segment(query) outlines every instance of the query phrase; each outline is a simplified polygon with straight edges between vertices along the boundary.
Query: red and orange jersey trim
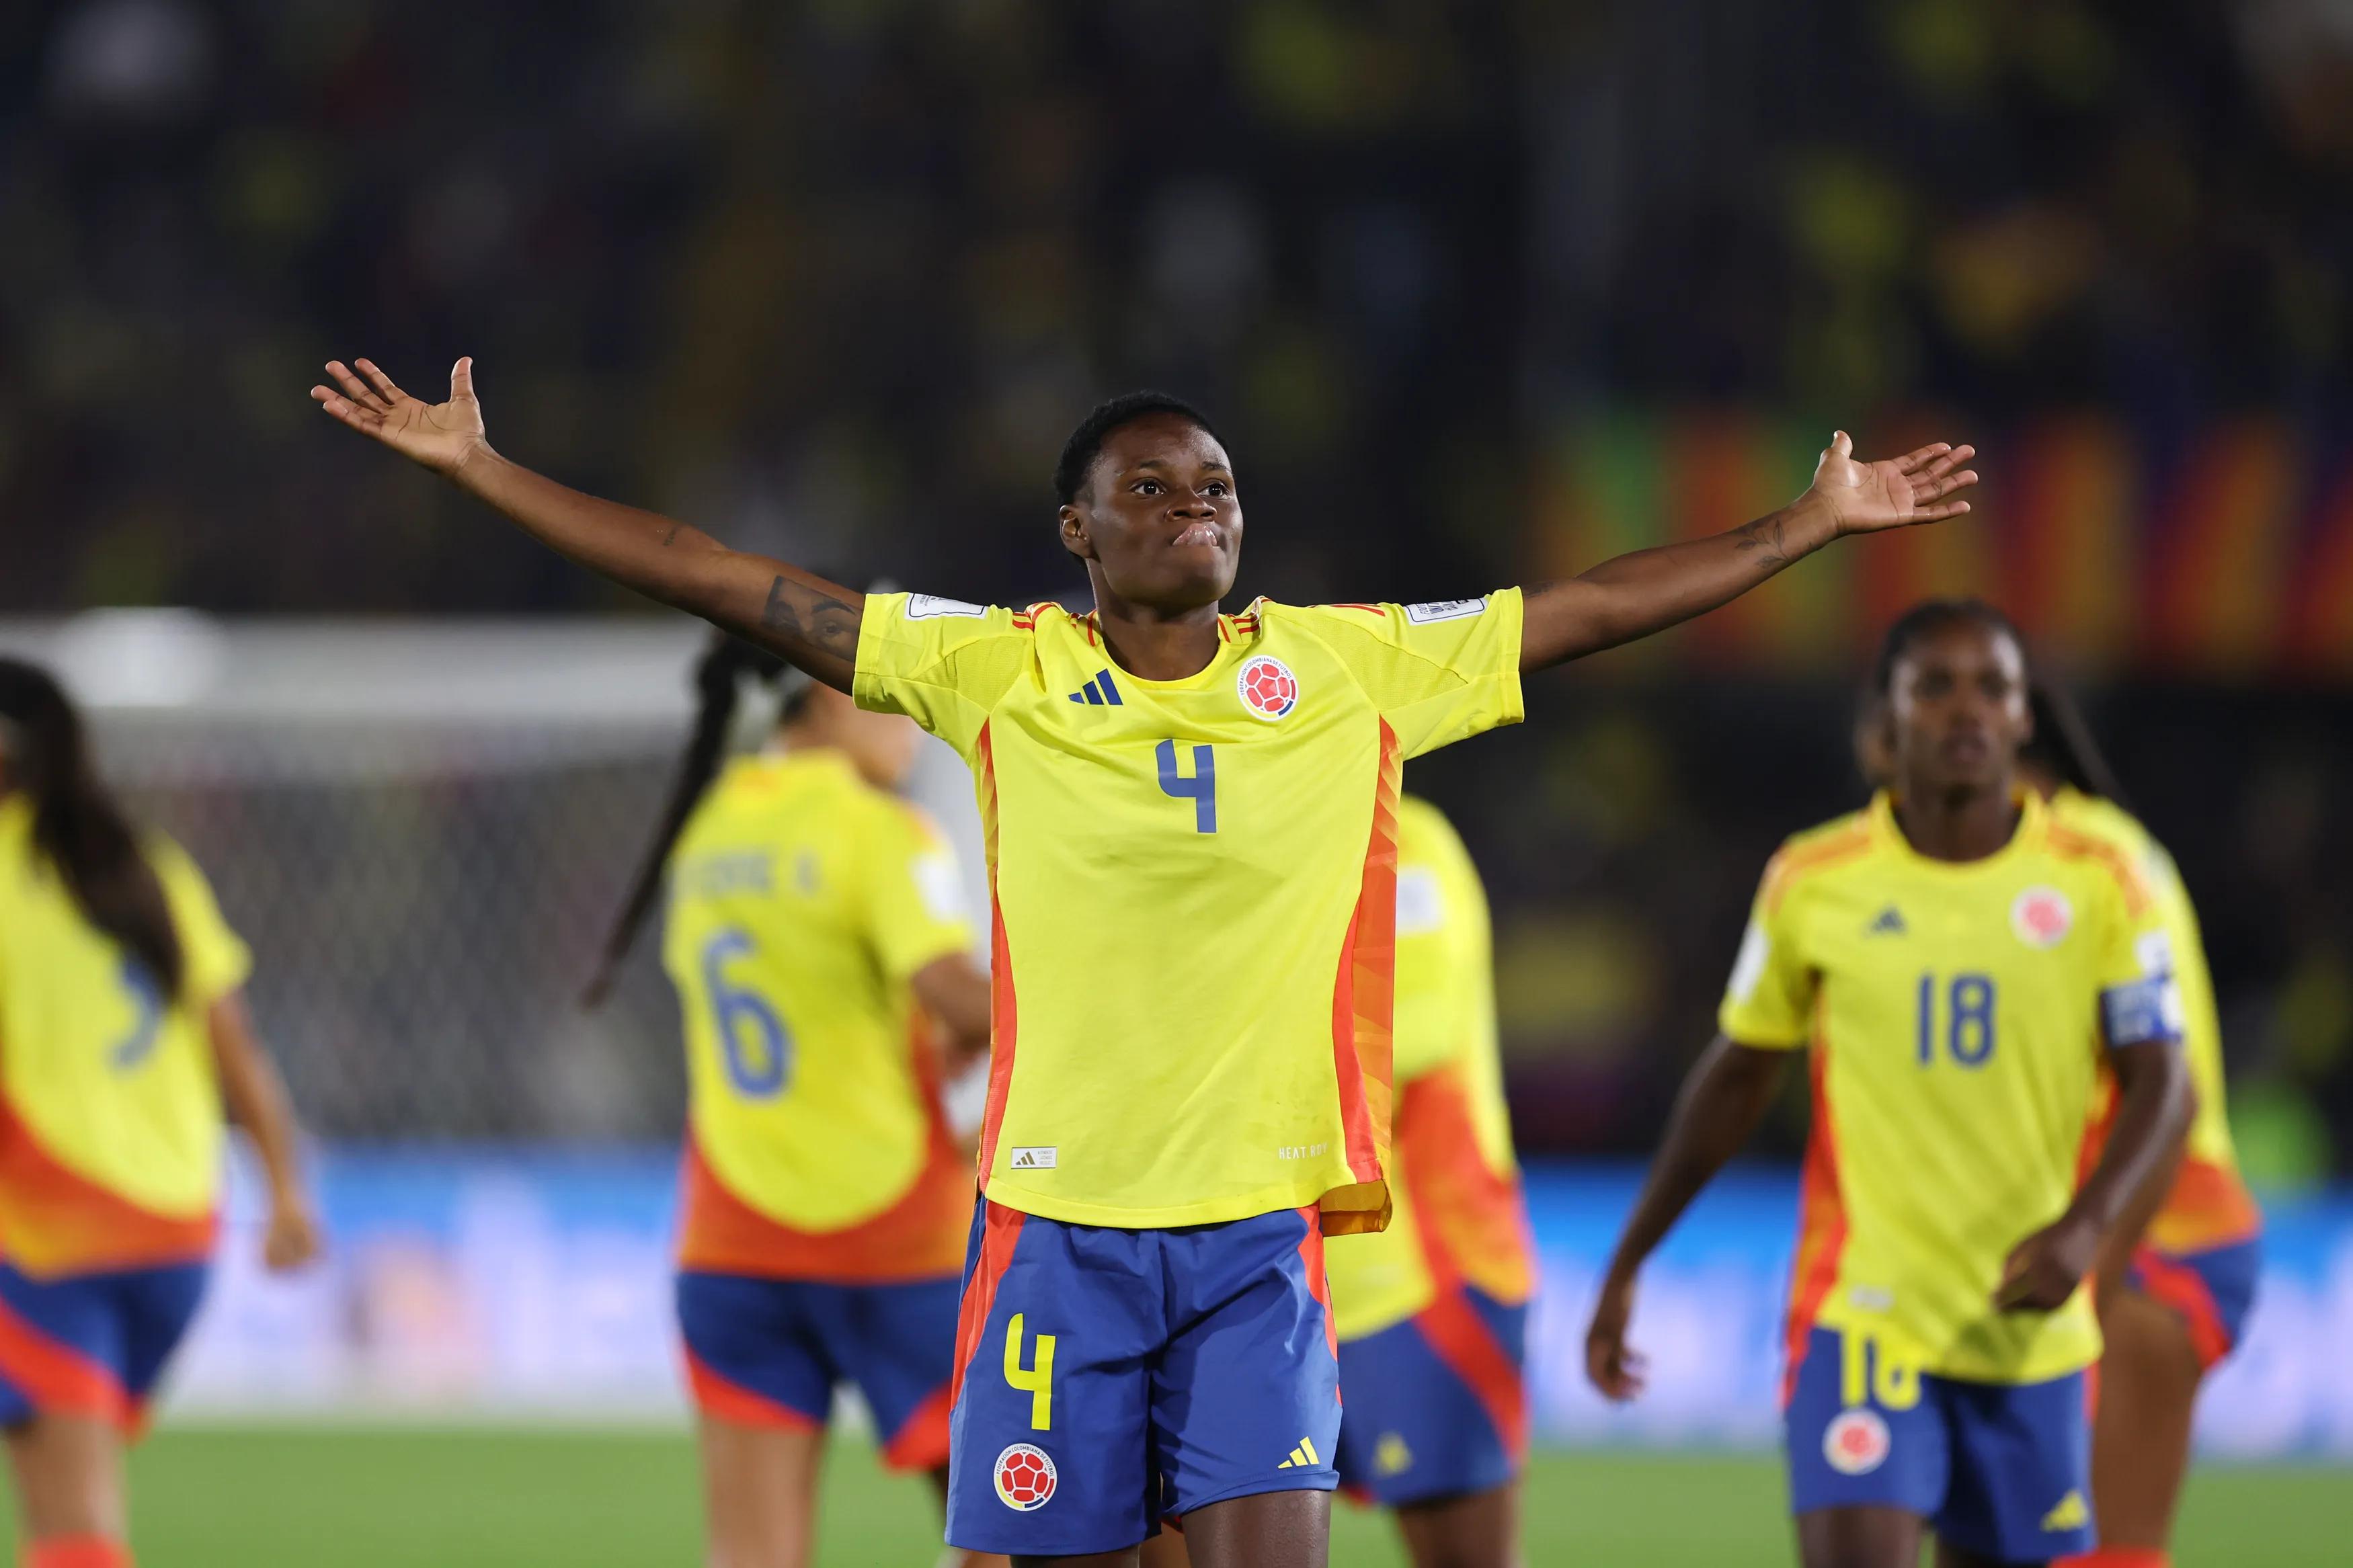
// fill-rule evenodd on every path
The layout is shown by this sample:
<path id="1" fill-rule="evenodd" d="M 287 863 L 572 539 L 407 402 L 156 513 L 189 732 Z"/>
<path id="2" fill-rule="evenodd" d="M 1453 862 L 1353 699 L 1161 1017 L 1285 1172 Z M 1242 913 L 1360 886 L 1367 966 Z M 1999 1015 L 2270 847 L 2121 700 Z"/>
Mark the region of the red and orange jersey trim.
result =
<path id="1" fill-rule="evenodd" d="M 5 1096 L 0 1096 L 0 1255 L 24 1274 L 36 1279 L 201 1261 L 210 1256 L 217 1237 L 218 1211 L 211 1206 L 193 1215 L 173 1215 L 150 1209 L 69 1168 L 48 1152 Z"/>
<path id="2" fill-rule="evenodd" d="M 1464 1281 L 1505 1305 L 1518 1305 L 1532 1299 L 1536 1280 L 1535 1256 L 1518 1174 L 1491 1167 L 1480 1148 L 1470 1090 L 1460 1065 L 1450 1064 L 1398 1087 L 1394 1131 L 1395 1167 L 1411 1201 L 1426 1267 L 1441 1293 Z"/>
<path id="3" fill-rule="evenodd" d="M 1818 1029 L 1810 1054 L 1812 1122 L 1801 1177 L 1800 1222 L 1785 1344 L 1785 1373 L 1781 1394 L 1785 1407 L 1792 1394 L 1813 1323 L 1835 1286 L 1849 1230 L 1839 1183 L 1834 1120 L 1827 1091 L 1828 1040 Z"/>
<path id="4" fill-rule="evenodd" d="M 682 1163 L 679 1264 L 681 1268 L 763 1278 L 856 1283 L 934 1278 L 959 1271 L 975 1191 L 970 1167 L 936 1121 L 924 1163 L 905 1193 L 889 1207 L 866 1220 L 833 1232 L 797 1230 L 755 1207 L 725 1185 L 690 1137 Z"/>
<path id="5" fill-rule="evenodd" d="M 1316 1205 L 1304 1205 L 1296 1211 L 1305 1225 L 1299 1249 L 1311 1295 L 1322 1309 L 1327 1347 L 1336 1360 L 1338 1352 L 1337 1325 L 1332 1304 L 1325 1252 L 1325 1238 Z"/>
<path id="6" fill-rule="evenodd" d="M 1013 1258 L 1027 1215 L 994 1203 L 984 1202 L 980 1227 L 960 1306 L 955 1360 L 948 1392 L 951 1409 L 959 1398 L 964 1379 L 980 1349 L 997 1291 Z"/>
<path id="7" fill-rule="evenodd" d="M 2164 1203 L 2145 1231 L 2147 1244 L 2168 1255 L 2179 1256 L 2246 1242 L 2261 1236 L 2263 1226 L 2261 1210 L 2241 1174 L 2227 1164 L 2190 1155 L 2184 1158 Z"/>
<path id="8" fill-rule="evenodd" d="M 990 895 L 991 930 L 991 1045 L 989 1072 L 978 1153 L 981 1189 L 985 1192 L 994 1163 L 1018 1047 L 1018 1014 L 1015 978 L 1006 925 L 998 896 L 999 834 L 998 796 L 989 722 L 984 723 L 974 742 L 973 766 L 978 811 L 983 826 L 985 860 Z"/>
<path id="9" fill-rule="evenodd" d="M 2093 860 L 2108 871 L 2123 891 L 2127 915 L 2135 921 L 2145 918 L 2151 905 L 2151 894 L 2145 879 L 2117 846 L 2053 821 L 2046 826 L 2046 840 L 2052 852 L 2065 858 Z"/>
<path id="10" fill-rule="evenodd" d="M 1334 990 L 1333 1042 L 1345 1152 L 1353 1183 L 1326 1192 L 1319 1204 L 1324 1232 L 1335 1235 L 1380 1231 L 1387 1224 L 1391 1205 L 1384 1173 L 1389 1143 L 1392 1104 L 1393 997 L 1396 954 L 1395 921 L 1401 757 L 1397 735 L 1385 719 L 1380 724 L 1372 823 L 1357 901 L 1344 940 Z"/>
<path id="11" fill-rule="evenodd" d="M 1387 606 L 1377 603 L 1352 602 L 1335 602 L 1324 606 L 1327 608 L 1347 609 L 1366 612 L 1377 616 L 1387 616 Z"/>
<path id="12" fill-rule="evenodd" d="M 1764 883 L 1763 897 L 1766 909 L 1774 912 L 1799 878 L 1863 853 L 1872 847 L 1873 831 L 1869 818 L 1860 816 L 1818 839 L 1783 847 L 1768 864 Z"/>

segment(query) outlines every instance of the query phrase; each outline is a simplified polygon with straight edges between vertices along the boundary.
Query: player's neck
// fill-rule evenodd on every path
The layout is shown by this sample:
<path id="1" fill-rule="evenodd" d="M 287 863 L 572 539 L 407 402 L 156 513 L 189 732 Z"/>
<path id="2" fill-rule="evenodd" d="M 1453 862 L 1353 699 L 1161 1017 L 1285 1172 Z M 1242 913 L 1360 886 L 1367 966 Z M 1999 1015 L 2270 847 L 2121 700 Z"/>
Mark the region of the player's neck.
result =
<path id="1" fill-rule="evenodd" d="M 2007 783 L 1999 788 L 1909 789 L 1894 802 L 1894 816 L 1899 829 L 1915 850 L 1926 858 L 1948 862 L 1968 862 L 1987 858 L 2007 847 L 2017 830 L 2021 810 Z"/>
<path id="2" fill-rule="evenodd" d="M 1165 609 L 1126 602 L 1112 593 L 1097 592 L 1097 618 L 1106 647 L 1121 668 L 1146 680 L 1178 680 L 1201 672 L 1216 658 L 1219 644 L 1218 603 L 1178 609 Z"/>

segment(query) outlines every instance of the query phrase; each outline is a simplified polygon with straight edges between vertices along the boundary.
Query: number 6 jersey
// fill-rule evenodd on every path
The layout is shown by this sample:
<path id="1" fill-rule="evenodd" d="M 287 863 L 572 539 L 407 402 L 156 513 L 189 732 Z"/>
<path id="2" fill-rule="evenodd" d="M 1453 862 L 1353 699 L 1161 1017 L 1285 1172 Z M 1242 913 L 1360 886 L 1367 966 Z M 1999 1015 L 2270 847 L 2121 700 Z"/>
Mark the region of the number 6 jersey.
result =
<path id="1" fill-rule="evenodd" d="M 1220 646 L 1206 669 L 1178 681 L 1146 681 L 1116 667 L 1094 621 L 1047 603 L 1018 613 L 917 595 L 867 596 L 853 693 L 863 707 L 906 713 L 955 745 L 973 766 L 994 894 L 994 1042 L 980 1157 L 985 1191 L 996 1204 L 1067 1223 L 1146 1229 L 1224 1222 L 1315 1203 L 1330 1233 L 1379 1229 L 1386 1218 L 1397 803 L 1402 761 L 1520 717 L 1521 595 L 1509 589 L 1484 598 L 1428 605 L 1290 606 L 1262 601 L 1219 621 Z"/>
<path id="2" fill-rule="evenodd" d="M 2091 1125 L 2103 1049 L 2180 1037 L 2180 1010 L 2161 918 L 2136 868 L 2108 843 L 2053 821 L 2042 798 L 2027 793 L 2011 842 L 1990 857 L 1957 864 L 1920 856 L 1905 839 L 1883 793 L 1865 810 L 1791 838 L 1768 866 L 1719 1017 L 1724 1034 L 1746 1047 L 1811 1048 L 1812 1110 L 1788 1331 L 1792 1364 L 1816 1326 L 1874 1345 L 1888 1366 L 1991 1384 L 2032 1384 L 2068 1374 L 2096 1360 L 2100 1339 L 2088 1291 L 2079 1289 L 2057 1313 L 1998 1313 L 1990 1301 L 2010 1249 L 2067 1209 Z"/>

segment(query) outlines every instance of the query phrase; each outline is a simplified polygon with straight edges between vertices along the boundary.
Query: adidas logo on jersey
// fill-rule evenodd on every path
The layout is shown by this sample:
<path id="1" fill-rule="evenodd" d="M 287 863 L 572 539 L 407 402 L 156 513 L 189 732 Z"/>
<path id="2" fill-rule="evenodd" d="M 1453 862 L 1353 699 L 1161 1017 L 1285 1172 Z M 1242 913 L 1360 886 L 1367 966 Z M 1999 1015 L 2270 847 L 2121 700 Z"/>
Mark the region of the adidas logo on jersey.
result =
<path id="1" fill-rule="evenodd" d="M 2047 1532 L 2071 1531 L 2084 1529 L 2091 1523 L 2090 1510 L 2080 1490 L 2071 1489 L 2041 1521 L 2041 1529 Z"/>
<path id="2" fill-rule="evenodd" d="M 1079 690 L 1069 694 L 1068 700 L 1072 702 L 1097 706 L 1124 704 L 1109 669 L 1105 668 Z"/>
<path id="3" fill-rule="evenodd" d="M 1015 1170 L 1035 1170 L 1054 1169 L 1058 1167 L 1058 1146 L 1017 1146 L 1011 1152 L 1009 1168 Z"/>
<path id="4" fill-rule="evenodd" d="M 1317 1454 L 1311 1438 L 1303 1437 L 1301 1443 L 1293 1449 L 1288 1458 L 1278 1465 L 1277 1468 L 1315 1468 L 1321 1466 L 1323 1462 Z"/>
<path id="5" fill-rule="evenodd" d="M 1908 929 L 1899 910 L 1891 905 L 1884 908 L 1866 928 L 1865 935 L 1903 935 L 1907 933 Z"/>

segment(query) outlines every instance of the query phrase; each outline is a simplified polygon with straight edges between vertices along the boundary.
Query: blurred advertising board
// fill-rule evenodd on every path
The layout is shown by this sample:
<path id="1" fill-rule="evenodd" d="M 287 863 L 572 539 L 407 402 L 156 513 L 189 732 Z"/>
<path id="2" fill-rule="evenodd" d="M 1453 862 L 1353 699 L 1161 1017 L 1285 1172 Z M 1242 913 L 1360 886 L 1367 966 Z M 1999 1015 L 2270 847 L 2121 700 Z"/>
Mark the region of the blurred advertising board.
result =
<path id="1" fill-rule="evenodd" d="M 169 1409 L 207 1418 L 277 1415 L 515 1419 L 675 1419 L 683 1409 L 670 1321 L 669 1249 L 676 1154 L 659 1150 L 344 1152 L 325 1158 L 320 1176 L 333 1246 L 327 1263 L 294 1279 L 270 1279 L 259 1270 L 250 1183 L 236 1182 L 214 1290 L 174 1379 Z M 1613 1410 L 1593 1394 L 1580 1373 L 1580 1341 L 1592 1284 L 1640 1177 L 1629 1167 L 1578 1165 L 1532 1170 L 1530 1201 L 1547 1279 L 1534 1322 L 1535 1401 L 1539 1434 L 1558 1443 L 1758 1448 L 1776 1441 L 1781 1308 L 1796 1210 L 1795 1179 L 1781 1171 L 1734 1172 L 1709 1192 L 1646 1273 L 1635 1337 L 1651 1360 L 1651 1392 L 1635 1406 Z M 2244 1344 L 2207 1391 L 2199 1432 L 2208 1452 L 2251 1458 L 2294 1455 L 2353 1459 L 2353 1193 L 2273 1205 L 2263 1289 Z"/>

